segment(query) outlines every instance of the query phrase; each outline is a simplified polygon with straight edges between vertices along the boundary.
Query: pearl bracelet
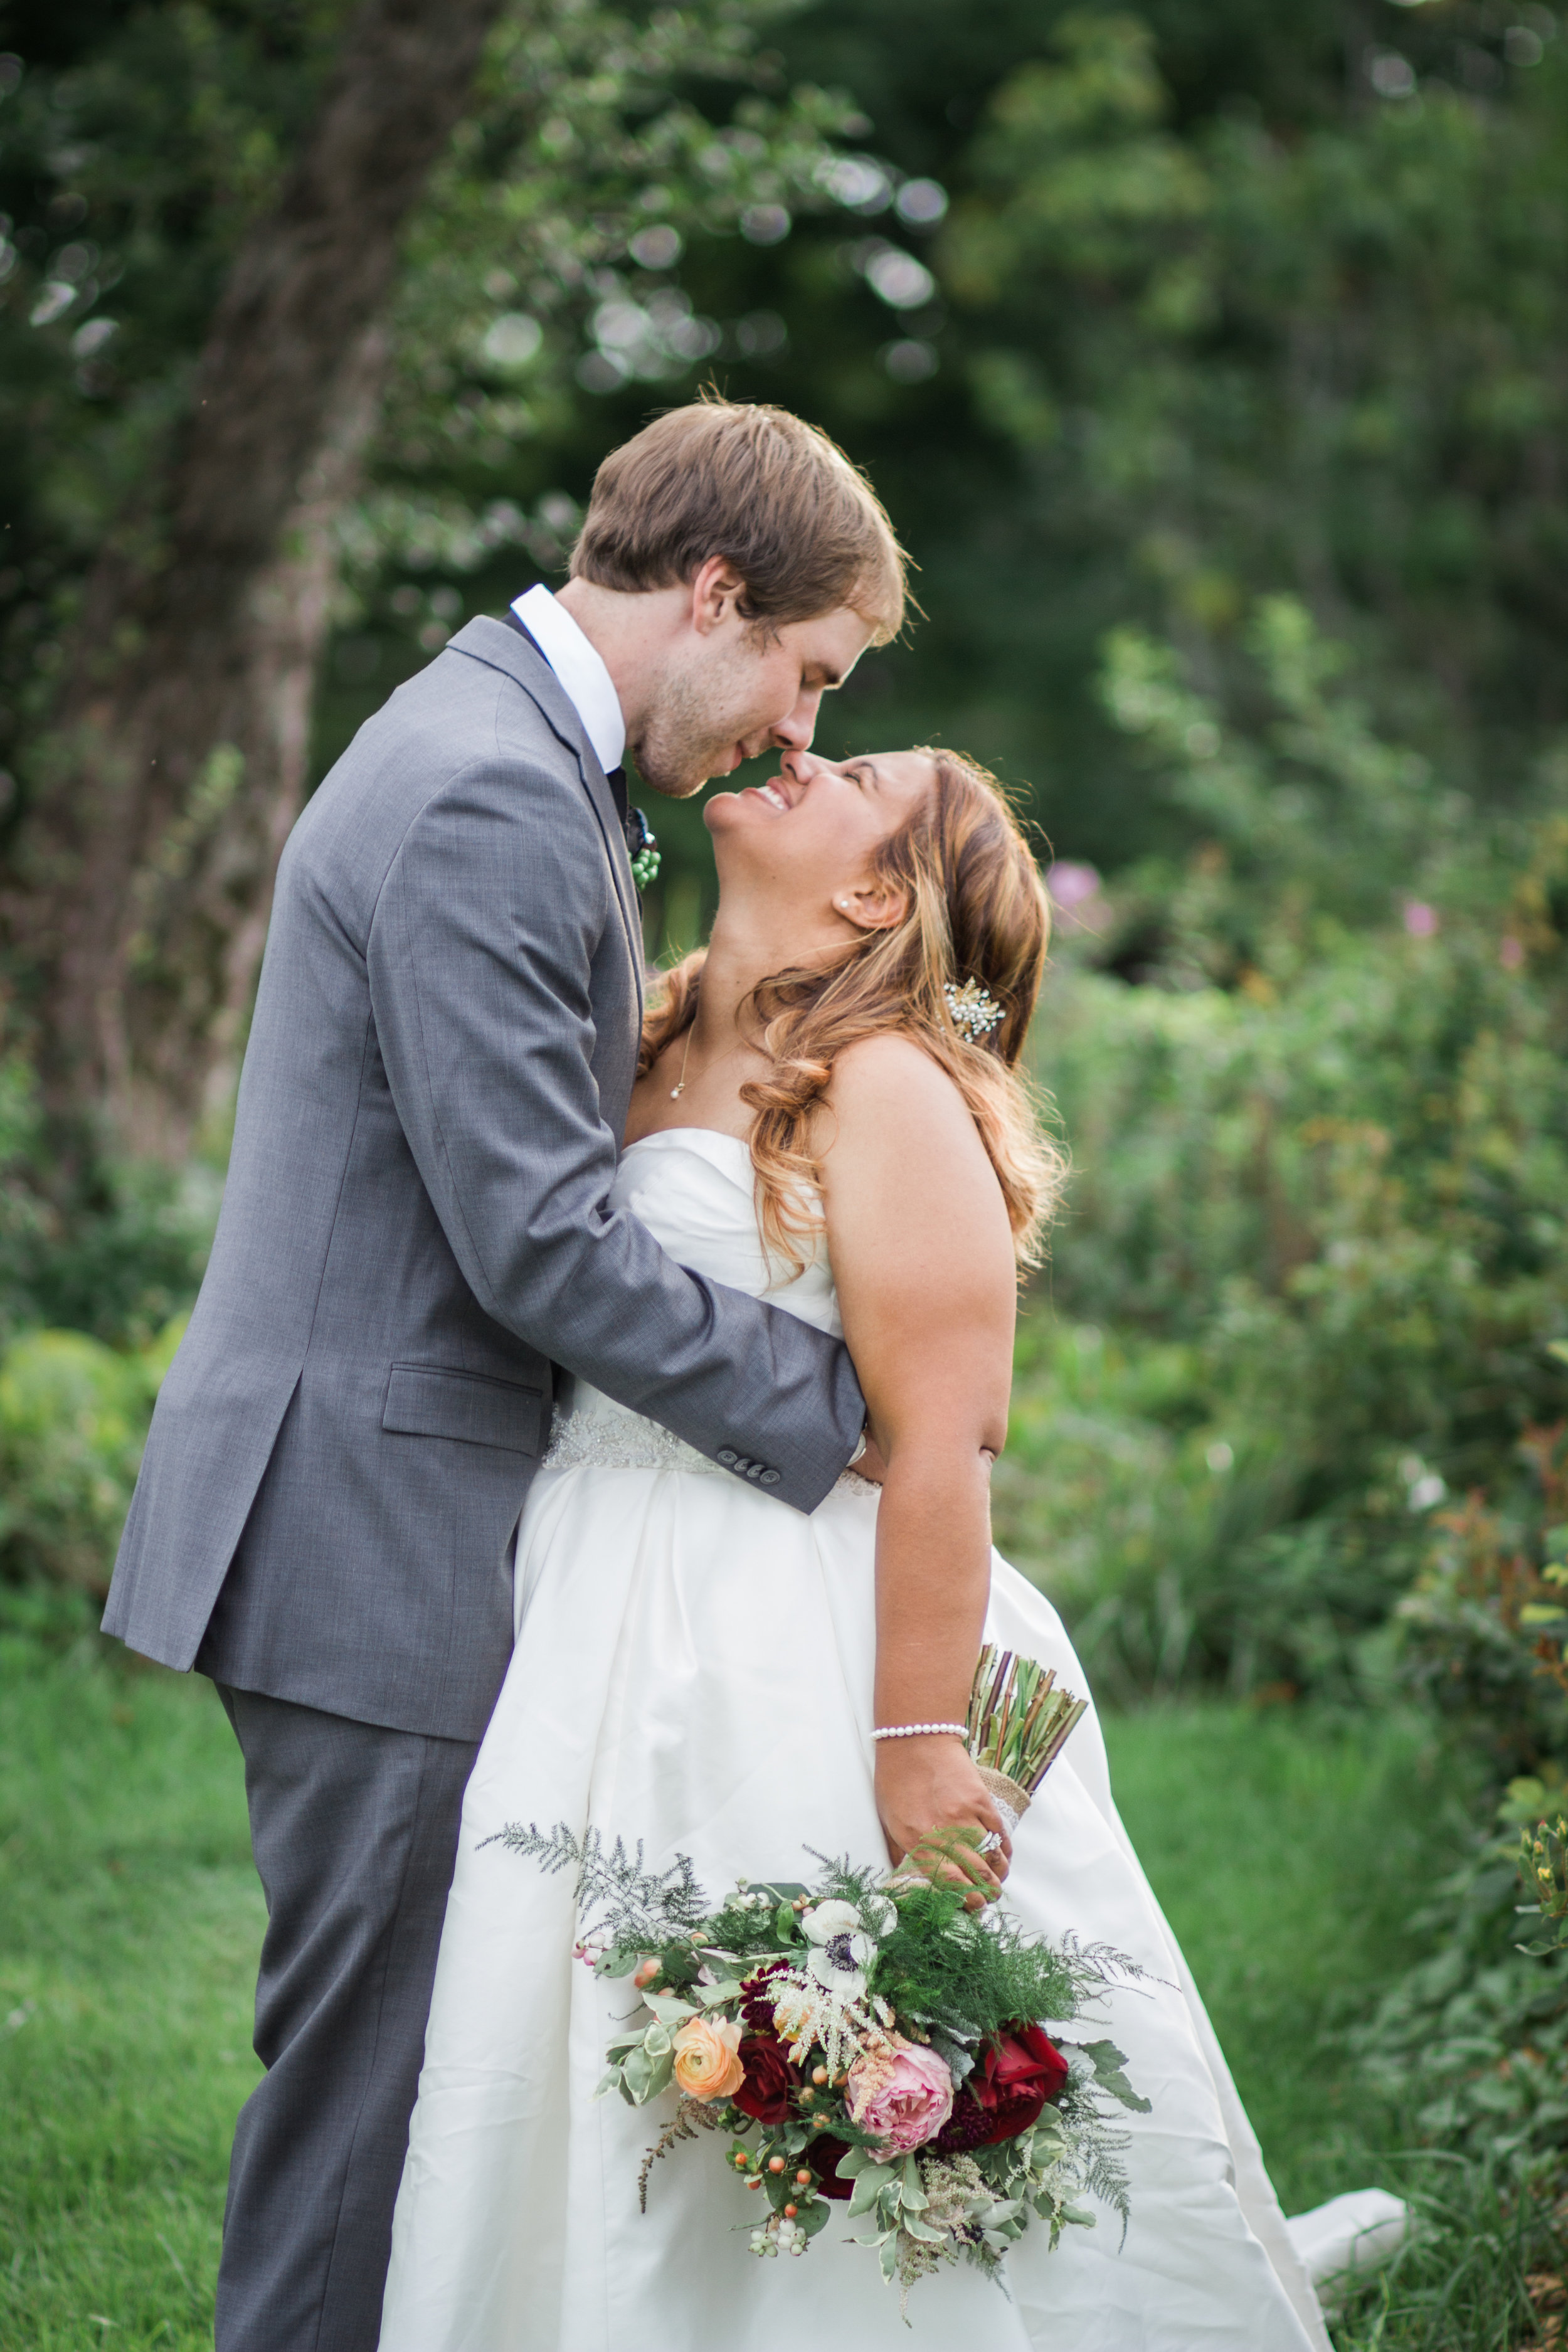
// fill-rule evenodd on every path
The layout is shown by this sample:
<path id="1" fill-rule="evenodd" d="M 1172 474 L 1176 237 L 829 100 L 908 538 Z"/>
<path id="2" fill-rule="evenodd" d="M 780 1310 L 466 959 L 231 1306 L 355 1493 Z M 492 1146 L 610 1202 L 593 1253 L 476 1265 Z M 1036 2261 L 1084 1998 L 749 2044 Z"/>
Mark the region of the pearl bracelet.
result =
<path id="1" fill-rule="evenodd" d="M 874 1740 L 949 1733 L 967 1739 L 968 1727 L 966 1724 L 952 1722 L 927 1722 L 873 1729 L 871 1736 Z"/>

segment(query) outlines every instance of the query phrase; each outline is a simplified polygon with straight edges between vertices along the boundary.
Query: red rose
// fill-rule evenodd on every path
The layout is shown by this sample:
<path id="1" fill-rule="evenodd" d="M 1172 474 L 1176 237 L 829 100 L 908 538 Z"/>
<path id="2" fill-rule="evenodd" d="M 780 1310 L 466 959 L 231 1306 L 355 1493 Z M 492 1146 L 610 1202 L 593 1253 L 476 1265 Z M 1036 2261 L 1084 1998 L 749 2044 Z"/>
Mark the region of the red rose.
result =
<path id="1" fill-rule="evenodd" d="M 849 2152 L 847 2143 L 825 2133 L 812 2141 L 805 2151 L 805 2160 L 816 2173 L 817 2190 L 826 2198 L 836 2200 L 847 2200 L 852 2196 L 855 2183 L 852 2179 L 840 2179 L 837 2169 L 839 2160 Z"/>
<path id="2" fill-rule="evenodd" d="M 1057 2099 L 1068 2078 L 1068 2064 L 1037 2024 L 1021 2024 L 1005 2027 L 986 2049 L 955 2100 L 952 2114 L 933 2145 L 937 2153 L 952 2154 L 1016 2137 L 1034 2125 L 1047 2102 Z"/>
<path id="3" fill-rule="evenodd" d="M 744 2070 L 744 2082 L 731 2096 L 733 2105 L 764 2125 L 778 2125 L 787 2119 L 799 2078 L 776 2034 L 753 2032 L 742 2037 L 737 2053 Z"/>
<path id="4" fill-rule="evenodd" d="M 777 1995 L 770 1980 L 786 1970 L 787 1962 L 780 1960 L 766 1965 L 742 1983 L 742 2016 L 752 2030 L 767 2033 L 772 2032 L 773 2011 Z"/>

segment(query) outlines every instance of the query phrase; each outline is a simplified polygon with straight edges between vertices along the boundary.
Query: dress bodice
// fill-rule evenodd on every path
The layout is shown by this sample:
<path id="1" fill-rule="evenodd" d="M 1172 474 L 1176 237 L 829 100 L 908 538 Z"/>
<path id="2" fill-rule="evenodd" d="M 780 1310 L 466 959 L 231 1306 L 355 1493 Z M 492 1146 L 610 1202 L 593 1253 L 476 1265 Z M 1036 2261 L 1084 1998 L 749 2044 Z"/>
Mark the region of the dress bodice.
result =
<path id="1" fill-rule="evenodd" d="M 719 1130 L 692 1127 L 654 1132 L 626 1148 L 610 1194 L 611 1206 L 636 1216 L 677 1263 L 732 1288 L 758 1297 L 837 1338 L 844 1333 L 824 1234 L 802 1234 L 806 1264 L 798 1276 L 767 1255 L 756 1217 L 752 1163 L 746 1140 Z M 670 1433 L 579 1380 L 563 1385 L 546 1466 L 655 1465 L 728 1475 Z"/>
<path id="2" fill-rule="evenodd" d="M 819 1233 L 801 1236 L 807 1263 L 798 1276 L 766 1254 L 758 1230 L 751 1148 L 743 1139 L 718 1130 L 694 1127 L 658 1131 L 626 1147 L 610 1196 L 612 1204 L 637 1216 L 677 1263 L 734 1288 L 756 1296 L 837 1338 L 843 1334 L 825 1237 Z"/>

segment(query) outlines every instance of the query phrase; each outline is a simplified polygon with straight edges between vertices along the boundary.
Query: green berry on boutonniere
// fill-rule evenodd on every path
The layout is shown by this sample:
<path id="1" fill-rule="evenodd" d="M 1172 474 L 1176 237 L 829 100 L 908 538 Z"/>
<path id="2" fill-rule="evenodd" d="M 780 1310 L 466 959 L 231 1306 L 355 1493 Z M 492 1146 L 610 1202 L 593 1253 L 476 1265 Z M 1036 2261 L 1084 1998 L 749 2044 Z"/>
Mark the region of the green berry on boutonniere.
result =
<path id="1" fill-rule="evenodd" d="M 660 868 L 661 859 L 656 838 L 642 810 L 635 807 L 628 812 L 626 833 L 631 871 L 638 891 L 644 890 L 656 879 Z"/>

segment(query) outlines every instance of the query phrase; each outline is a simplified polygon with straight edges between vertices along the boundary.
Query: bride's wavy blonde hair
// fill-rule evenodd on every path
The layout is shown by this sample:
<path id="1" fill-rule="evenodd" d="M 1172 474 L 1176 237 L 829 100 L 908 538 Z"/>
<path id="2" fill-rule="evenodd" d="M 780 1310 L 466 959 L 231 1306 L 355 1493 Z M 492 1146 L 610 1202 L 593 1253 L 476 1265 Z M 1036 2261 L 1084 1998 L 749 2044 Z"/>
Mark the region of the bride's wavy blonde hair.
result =
<path id="1" fill-rule="evenodd" d="M 871 881 L 906 898 L 908 912 L 896 926 L 859 936 L 828 966 L 784 970 L 759 983 L 752 999 L 773 1069 L 740 1090 L 755 1115 L 750 1134 L 761 1230 L 767 1248 L 797 1273 L 806 1263 L 801 1239 L 818 1226 L 807 1202 L 818 1172 L 810 1150 L 811 1123 L 840 1053 L 862 1038 L 889 1031 L 912 1036 L 953 1079 L 974 1119 L 1004 1195 L 1020 1265 L 1034 1264 L 1065 1173 L 1065 1157 L 1042 1131 L 1018 1063 L 1042 978 L 1049 931 L 1049 901 L 1029 845 L 996 780 L 973 761 L 945 751 L 919 746 L 934 769 L 934 788 L 873 856 Z M 695 1018 L 706 950 L 696 950 L 658 978 L 645 1016 L 638 1074 L 644 1076 Z M 1001 1005 L 1003 1017 L 987 1037 L 973 1042 L 955 1026 L 942 991 L 973 979 Z"/>

